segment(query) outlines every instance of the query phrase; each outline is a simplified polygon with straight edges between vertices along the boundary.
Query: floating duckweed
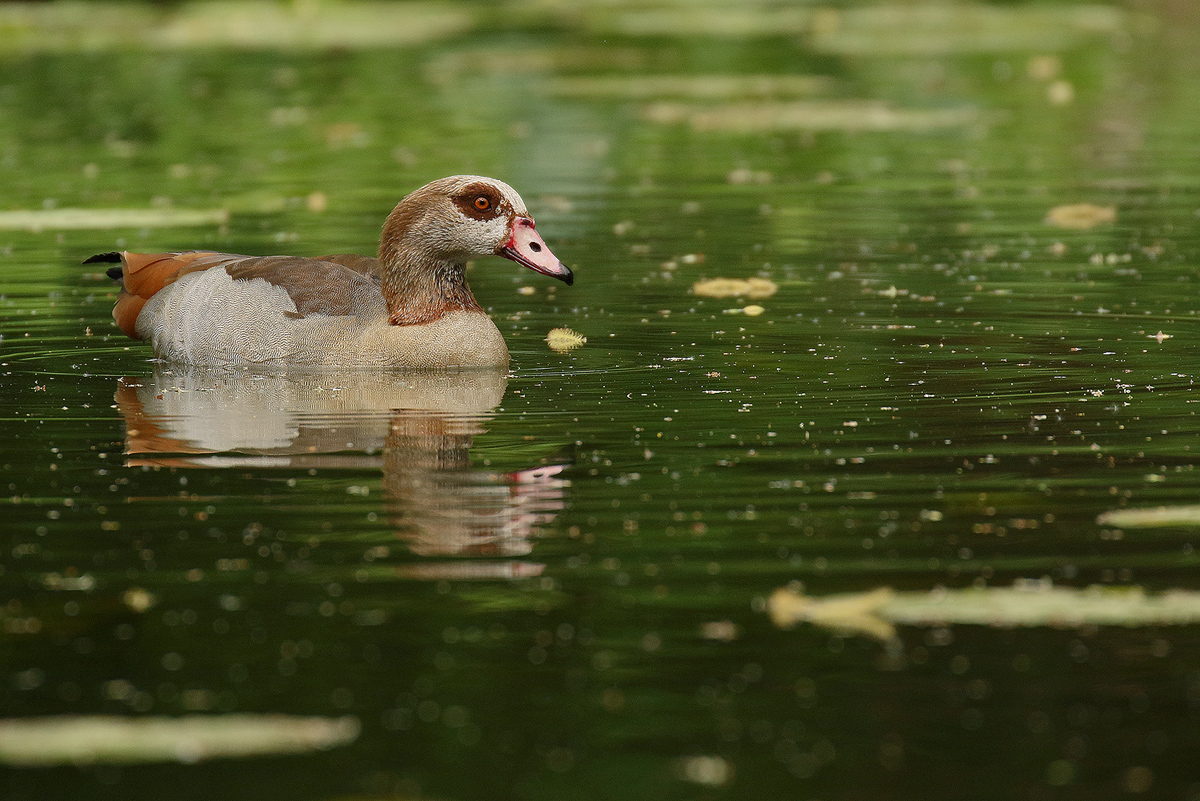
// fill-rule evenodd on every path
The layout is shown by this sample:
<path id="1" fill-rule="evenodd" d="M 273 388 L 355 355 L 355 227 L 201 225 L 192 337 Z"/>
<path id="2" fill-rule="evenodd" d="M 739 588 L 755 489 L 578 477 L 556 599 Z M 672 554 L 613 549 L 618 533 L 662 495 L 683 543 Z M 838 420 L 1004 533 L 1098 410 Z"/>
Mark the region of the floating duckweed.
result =
<path id="1" fill-rule="evenodd" d="M 568 328 L 554 328 L 549 331 L 545 339 L 550 349 L 559 353 L 565 353 L 580 347 L 587 342 L 587 338 Z"/>
<path id="2" fill-rule="evenodd" d="M 1107 223 L 1115 223 L 1117 218 L 1116 206 L 1101 206 L 1090 203 L 1063 204 L 1053 208 L 1047 213 L 1045 220 L 1047 224 L 1062 228 L 1077 230 L 1085 230 Z"/>
<path id="3" fill-rule="evenodd" d="M 693 294 L 704 297 L 722 298 L 731 297 L 746 297 L 754 299 L 765 299 L 776 293 L 779 287 L 772 280 L 757 277 L 746 279 L 715 278 L 696 282 L 692 288 Z"/>

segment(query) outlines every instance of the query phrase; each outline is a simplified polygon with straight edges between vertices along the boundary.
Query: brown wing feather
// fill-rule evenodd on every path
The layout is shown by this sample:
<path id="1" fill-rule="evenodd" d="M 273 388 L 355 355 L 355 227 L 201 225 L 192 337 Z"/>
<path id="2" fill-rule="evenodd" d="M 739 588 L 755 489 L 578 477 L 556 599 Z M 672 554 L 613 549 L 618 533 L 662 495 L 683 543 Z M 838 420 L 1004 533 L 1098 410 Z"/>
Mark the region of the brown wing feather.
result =
<path id="1" fill-rule="evenodd" d="M 119 328 L 129 337 L 139 339 L 136 329 L 136 320 L 145 303 L 157 292 L 183 275 L 215 266 L 244 257 L 207 251 L 193 251 L 177 253 L 121 253 L 122 290 L 114 307 L 113 316 Z"/>
<path id="2" fill-rule="evenodd" d="M 123 290 L 114 307 L 113 316 L 120 329 L 131 338 L 138 338 L 136 320 L 147 300 L 164 287 L 190 273 L 220 267 L 235 279 L 246 280 L 261 278 L 286 290 L 297 307 L 297 318 L 317 313 L 333 316 L 352 315 L 362 310 L 364 300 L 380 293 L 379 261 L 370 257 L 342 254 L 313 258 L 282 256 L 255 257 L 206 251 L 176 253 L 121 253 Z"/>
<path id="3" fill-rule="evenodd" d="M 339 264 L 361 274 L 381 279 L 382 272 L 379 260 L 374 257 L 350 254 L 335 254 L 315 257 L 319 260 Z"/>
<path id="4" fill-rule="evenodd" d="M 118 297 L 112 313 L 114 320 L 121 331 L 129 337 L 135 339 L 141 338 L 136 329 L 136 320 L 146 302 L 145 298 L 122 291 Z"/>
<path id="5" fill-rule="evenodd" d="M 163 287 L 188 273 L 206 269 L 236 259 L 245 258 L 241 256 L 205 251 L 194 251 L 179 253 L 122 253 L 123 288 L 126 292 L 148 299 Z"/>
<path id="6" fill-rule="evenodd" d="M 302 317 L 315 314 L 338 316 L 353 315 L 362 311 L 367 300 L 381 299 L 380 279 L 348 264 L 332 261 L 330 257 L 310 258 L 283 256 L 247 258 L 227 264 L 225 268 L 233 278 L 249 280 L 261 278 L 274 285 L 285 289 L 296 306 L 296 317 Z M 367 257 L 339 256 L 338 259 L 363 260 Z M 359 261 L 353 261 L 356 266 L 367 266 Z"/>

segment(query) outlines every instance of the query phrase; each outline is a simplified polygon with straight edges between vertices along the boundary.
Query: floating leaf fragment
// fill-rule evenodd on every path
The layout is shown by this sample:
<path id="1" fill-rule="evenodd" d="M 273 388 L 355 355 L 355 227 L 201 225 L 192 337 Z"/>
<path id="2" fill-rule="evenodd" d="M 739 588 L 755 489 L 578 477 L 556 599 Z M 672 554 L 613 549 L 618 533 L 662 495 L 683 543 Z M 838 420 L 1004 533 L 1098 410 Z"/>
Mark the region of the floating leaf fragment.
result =
<path id="1" fill-rule="evenodd" d="M 756 170 L 752 170 L 748 168 L 737 168 L 728 173 L 726 177 L 727 182 L 734 185 L 757 184 L 769 184 L 773 181 L 774 177 L 770 171 Z"/>
<path id="2" fill-rule="evenodd" d="M 144 613 L 157 604 L 157 599 L 155 595 L 146 589 L 138 587 L 131 587 L 123 592 L 121 596 L 121 600 L 124 605 L 132 611 L 139 613 Z"/>
<path id="3" fill-rule="evenodd" d="M 1079 203 L 1077 204 L 1066 204 L 1054 207 L 1047 214 L 1045 220 L 1047 224 L 1062 228 L 1077 230 L 1086 230 L 1103 224 L 1116 222 L 1117 214 L 1115 206 L 1101 206 L 1090 203 Z"/>
<path id="4" fill-rule="evenodd" d="M 752 3 L 696 3 L 645 4 L 642 8 L 634 4 L 608 3 L 578 4 L 577 12 L 592 11 L 585 18 L 587 26 L 594 32 L 609 32 L 629 36 L 711 36 L 741 39 L 758 36 L 781 36 L 802 34 L 810 28 L 813 13 L 810 9 L 784 4 L 775 5 Z M 631 8 L 613 13 L 609 8 L 619 9 L 623 4 Z"/>
<path id="5" fill-rule="evenodd" d="M 230 715 L 195 715 L 179 717 L 70 716 L 0 719 L 0 764 L 31 767 L 70 764 L 125 764 L 159 762 L 193 763 L 209 759 L 312 752 L 349 744 L 357 738 L 361 725 L 356 717 L 330 718 L 281 715 L 234 714 Z"/>
<path id="6" fill-rule="evenodd" d="M 722 313 L 729 314 L 740 314 L 751 317 L 761 316 L 766 311 L 763 306 L 755 304 L 751 304 L 740 308 L 734 308 L 724 309 Z"/>
<path id="7" fill-rule="evenodd" d="M 811 75 L 680 75 L 664 74 L 660 75 L 633 75 L 582 77 L 562 77 L 548 80 L 543 89 L 553 95 L 593 98 L 614 98 L 644 100 L 662 97 L 709 99 L 745 99 L 753 97 L 770 97 L 807 96 L 828 88 L 832 83 L 827 77 Z"/>
<path id="8" fill-rule="evenodd" d="M 979 113 L 972 107 L 931 108 L 901 108 L 882 101 L 849 99 L 845 100 L 817 100 L 732 102 L 714 105 L 701 105 L 679 102 L 654 102 L 643 109 L 643 117 L 651 122 L 666 124 L 687 123 L 695 130 L 739 133 L 757 133 L 777 131 L 923 131 L 966 126 L 980 119 Z"/>
<path id="9" fill-rule="evenodd" d="M 777 589 L 768 599 L 768 610 L 773 622 L 781 628 L 787 628 L 799 622 L 809 622 L 819 626 L 852 633 L 860 633 L 882 640 L 892 639 L 895 634 L 895 627 L 880 614 L 880 609 L 896 595 L 890 588 L 884 587 L 864 593 L 835 594 L 821 598 L 806 596 L 799 592 L 787 589 Z"/>
<path id="10" fill-rule="evenodd" d="M 115 3 L 0 4 L 0 27 L 12 52 L 72 52 L 139 47 L 161 50 L 222 47 L 318 49 L 399 46 L 422 43 L 463 33 L 477 24 L 471 10 L 433 2 L 382 3 L 364 2 L 283 4 L 258 0 L 181 4 L 165 15 L 157 8 Z"/>
<path id="11" fill-rule="evenodd" d="M 701 624 L 700 628 L 701 636 L 705 639 L 723 642 L 730 642 L 738 638 L 741 633 L 740 627 L 731 620 L 724 619 L 715 621 L 708 621 Z"/>
<path id="12" fill-rule="evenodd" d="M 179 227 L 222 225 L 229 222 L 229 212 L 225 209 L 211 209 L 207 210 L 163 208 L 89 209 L 59 208 L 53 209 L 0 211 L 0 230 L 22 230 L 36 232 L 48 230 L 92 230 L 126 228 Z"/>
<path id="13" fill-rule="evenodd" d="M 1008 588 L 971 588 L 922 592 L 895 592 L 885 587 L 864 593 L 811 597 L 790 589 L 777 589 L 768 600 L 768 611 L 775 625 L 786 628 L 802 621 L 842 631 L 858 632 L 882 640 L 890 640 L 896 625 L 937 626 L 951 624 L 989 625 L 999 627 L 1034 626 L 1075 627 L 1105 625 L 1135 626 L 1200 624 L 1200 591 L 1174 590 L 1151 596 L 1138 586 L 1094 586 L 1083 588 L 1054 587 L 1047 581 L 1021 581 Z"/>
<path id="14" fill-rule="evenodd" d="M 738 297 L 746 297 L 754 299 L 765 299 L 775 294 L 779 287 L 772 280 L 757 277 L 746 279 L 715 278 L 699 281 L 693 284 L 692 290 L 695 295 L 715 298 Z"/>
<path id="15" fill-rule="evenodd" d="M 895 56 L 930 57 L 975 53 L 1066 52 L 1089 38 L 1116 34 L 1132 24 L 1129 14 L 1122 9 L 1098 4 L 1006 4 L 922 2 L 888 4 L 863 4 L 840 10 L 826 10 L 814 18 L 810 46 L 819 51 L 877 59 Z"/>
<path id="16" fill-rule="evenodd" d="M 1046 92 L 1047 100 L 1053 105 L 1059 106 L 1071 104 L 1075 97 L 1075 91 L 1074 86 L 1071 82 L 1064 80 L 1058 80 L 1050 83 L 1047 88 Z"/>
<path id="17" fill-rule="evenodd" d="M 545 339 L 550 349 L 559 353 L 565 353 L 578 348 L 587 342 L 587 338 L 568 328 L 554 328 L 549 331 Z"/>
<path id="18" fill-rule="evenodd" d="M 42 586 L 49 590 L 90 591 L 95 588 L 96 584 L 95 578 L 87 573 L 76 576 L 64 575 L 57 573 L 49 573 L 42 576 Z"/>
<path id="19" fill-rule="evenodd" d="M 723 786 L 729 783 L 735 775 L 734 764 L 721 756 L 701 755 L 680 758 L 676 764 L 678 775 L 684 780 L 698 784 L 713 786 Z"/>
<path id="20" fill-rule="evenodd" d="M 1096 520 L 1098 525 L 1125 528 L 1140 528 L 1178 526 L 1200 526 L 1200 505 L 1181 505 L 1179 506 L 1163 506 L 1151 508 L 1122 509 L 1109 511 L 1099 515 Z"/>

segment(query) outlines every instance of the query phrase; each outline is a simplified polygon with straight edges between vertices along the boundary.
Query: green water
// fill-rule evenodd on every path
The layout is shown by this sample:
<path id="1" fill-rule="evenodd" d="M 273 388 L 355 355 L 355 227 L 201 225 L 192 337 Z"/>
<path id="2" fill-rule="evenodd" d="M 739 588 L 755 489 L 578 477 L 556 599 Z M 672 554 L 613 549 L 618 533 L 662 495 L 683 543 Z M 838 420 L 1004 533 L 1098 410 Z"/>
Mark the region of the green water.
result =
<path id="1" fill-rule="evenodd" d="M 1200 224 L 1200 18 L 1184 3 L 860 5 L 838 11 L 802 4 L 545 4 L 415 6 L 411 42 L 163 46 L 146 33 L 189 9 L 103 8 L 72 29 L 79 7 L 42 9 L 45 27 L 6 20 L 0 75 L 0 210 L 47 211 L 42 227 L 0 229 L 0 716 L 276 713 L 359 719 L 355 743 L 316 754 L 160 764 L 0 768 L 3 798 L 442 799 L 1199 798 L 1200 637 L 1196 627 L 899 627 L 895 643 L 809 625 L 777 629 L 764 610 L 770 592 L 797 580 L 808 594 L 994 586 L 1044 577 L 1061 586 L 1138 585 L 1151 592 L 1200 588 L 1197 523 L 1123 530 L 1096 521 L 1112 509 L 1196 504 Z M 514 354 L 509 374 L 467 376 L 250 376 L 161 366 L 111 325 L 112 283 L 79 263 L 97 251 L 208 248 L 244 253 L 374 252 L 382 217 L 411 188 L 456 172 L 489 174 L 516 186 L 576 284 L 562 287 L 500 259 L 477 262 L 468 276 Z M 225 210 L 226 223 L 63 230 L 56 209 Z M 714 278 L 769 278 L 779 290 L 762 299 L 700 297 L 692 284 Z M 1108 210 L 1089 228 L 1048 223 L 1052 208 L 1080 202 Z M 555 326 L 577 330 L 588 343 L 565 355 L 543 341 Z"/>

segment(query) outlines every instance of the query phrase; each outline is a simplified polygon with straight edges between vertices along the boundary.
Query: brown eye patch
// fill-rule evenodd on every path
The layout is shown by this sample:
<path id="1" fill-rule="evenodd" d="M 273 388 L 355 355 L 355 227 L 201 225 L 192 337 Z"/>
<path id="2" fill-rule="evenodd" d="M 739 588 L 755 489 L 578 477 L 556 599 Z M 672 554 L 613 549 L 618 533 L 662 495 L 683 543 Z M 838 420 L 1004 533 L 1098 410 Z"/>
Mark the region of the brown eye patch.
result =
<path id="1" fill-rule="evenodd" d="M 458 193 L 452 196 L 452 200 L 468 217 L 479 220 L 488 220 L 496 218 L 500 212 L 503 201 L 496 189 L 486 184 L 471 184 Z"/>

